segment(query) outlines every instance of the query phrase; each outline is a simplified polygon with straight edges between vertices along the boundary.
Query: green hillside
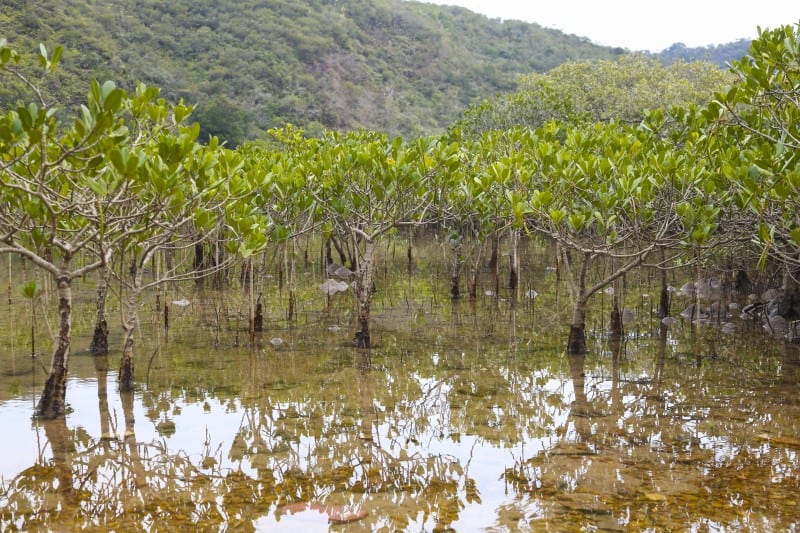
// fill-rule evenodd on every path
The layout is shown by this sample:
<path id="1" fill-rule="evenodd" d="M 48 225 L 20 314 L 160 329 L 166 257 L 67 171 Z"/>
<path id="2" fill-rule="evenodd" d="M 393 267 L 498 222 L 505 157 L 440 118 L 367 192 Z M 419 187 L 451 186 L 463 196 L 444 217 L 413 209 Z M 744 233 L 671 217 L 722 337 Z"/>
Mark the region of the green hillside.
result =
<path id="1" fill-rule="evenodd" d="M 197 114 L 206 132 L 217 134 L 233 144 L 290 121 L 309 130 L 368 128 L 408 136 L 440 131 L 471 103 L 516 88 L 517 74 L 545 71 L 570 59 L 610 58 L 624 51 L 596 46 L 585 39 L 529 23 L 493 20 L 465 9 L 396 0 L 48 0 L 5 0 L 0 6 L 0 37 L 6 37 L 15 48 L 33 53 L 41 42 L 51 49 L 58 43 L 65 47 L 62 78 L 52 90 L 69 95 L 69 101 L 81 101 L 91 78 L 112 79 L 129 90 L 137 79 L 162 88 L 165 98 L 198 104 Z M 16 99 L 14 89 L 6 79 L 0 81 L 0 106 Z"/>

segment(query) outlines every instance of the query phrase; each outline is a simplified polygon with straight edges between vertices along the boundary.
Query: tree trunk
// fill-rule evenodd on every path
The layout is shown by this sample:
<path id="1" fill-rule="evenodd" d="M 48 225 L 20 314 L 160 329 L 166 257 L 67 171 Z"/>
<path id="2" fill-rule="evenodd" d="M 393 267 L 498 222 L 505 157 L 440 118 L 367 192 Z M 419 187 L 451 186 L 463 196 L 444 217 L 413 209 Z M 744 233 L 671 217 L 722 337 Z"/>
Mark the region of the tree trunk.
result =
<path id="1" fill-rule="evenodd" d="M 104 355 L 108 354 L 108 328 L 106 312 L 106 301 L 108 285 L 108 276 L 106 268 L 100 268 L 97 290 L 96 309 L 96 319 L 93 337 L 89 350 L 94 355 Z"/>
<path id="2" fill-rule="evenodd" d="M 480 275 L 480 266 L 484 249 L 485 242 L 482 242 L 478 248 L 475 259 L 474 264 L 473 278 L 472 278 L 469 290 L 469 295 L 471 300 L 474 301 L 477 299 L 477 288 L 478 282 Z"/>
<path id="3" fill-rule="evenodd" d="M 259 293 L 256 304 L 253 322 L 253 328 L 255 332 L 263 332 L 263 310 L 262 295 L 263 294 Z"/>
<path id="4" fill-rule="evenodd" d="M 329 241 L 333 245 L 336 250 L 342 265 L 348 265 L 348 259 L 347 255 L 342 248 L 338 240 L 337 241 L 332 235 Z M 329 264 L 333 262 L 329 253 L 327 259 Z M 355 264 L 351 260 L 350 264 L 353 270 L 355 270 Z"/>
<path id="5" fill-rule="evenodd" d="M 614 293 L 612 297 L 612 305 L 610 321 L 610 330 L 612 339 L 620 340 L 624 334 L 623 326 L 619 309 L 617 287 L 614 285 Z"/>
<path id="6" fill-rule="evenodd" d="M 513 305 L 515 305 L 519 294 L 519 271 L 520 267 L 519 254 L 519 231 L 513 228 L 510 232 L 510 236 L 509 283 L 510 297 Z"/>
<path id="7" fill-rule="evenodd" d="M 490 264 L 491 266 L 493 277 L 493 297 L 495 300 L 499 300 L 500 282 L 500 277 L 499 273 L 500 267 L 500 260 L 499 253 L 500 239 L 499 234 L 495 232 L 492 242 L 492 252 Z"/>
<path id="8" fill-rule="evenodd" d="M 493 272 L 499 260 L 499 239 L 496 230 L 491 237 L 491 252 L 488 264 L 488 266 Z"/>
<path id="9" fill-rule="evenodd" d="M 667 271 L 666 269 L 664 248 L 663 247 L 660 251 L 662 265 L 661 274 L 661 288 L 659 306 L 658 317 L 663 318 L 670 315 L 670 296 L 668 286 Z"/>
<path id="10" fill-rule="evenodd" d="M 372 238 L 365 238 L 365 249 L 363 257 L 356 275 L 354 287 L 354 291 L 356 298 L 358 317 L 359 331 L 356 332 L 355 341 L 356 346 L 360 348 L 372 348 L 370 333 L 370 316 L 372 293 L 374 265 L 373 258 L 375 245 Z"/>
<path id="11" fill-rule="evenodd" d="M 326 277 L 326 267 L 333 263 L 332 255 L 331 238 L 327 238 L 324 242 L 324 260 L 322 266 L 322 275 Z"/>
<path id="12" fill-rule="evenodd" d="M 135 388 L 134 369 L 133 357 L 134 349 L 133 332 L 131 327 L 130 334 L 126 329 L 125 334 L 125 339 L 122 358 L 119 373 L 119 388 L 123 391 L 131 391 Z"/>
<path id="13" fill-rule="evenodd" d="M 412 275 L 413 269 L 413 263 L 412 242 L 412 238 L 411 231 L 409 231 L 408 241 L 407 248 L 407 273 L 410 279 Z"/>
<path id="14" fill-rule="evenodd" d="M 208 268 L 208 263 L 203 242 L 197 241 L 194 245 L 194 250 L 193 269 L 196 273 L 195 282 L 198 285 L 202 285 L 206 274 L 202 272 Z"/>
<path id="15" fill-rule="evenodd" d="M 585 336 L 585 308 L 587 303 L 585 299 L 580 299 L 574 306 L 573 314 L 567 348 L 568 355 L 578 355 L 585 354 L 587 351 Z"/>
<path id="16" fill-rule="evenodd" d="M 455 248 L 455 259 L 453 263 L 453 267 L 451 273 L 450 291 L 452 299 L 456 300 L 460 298 L 460 275 L 463 263 L 463 260 L 461 247 L 460 245 Z"/>
<path id="17" fill-rule="evenodd" d="M 661 286 L 659 306 L 658 317 L 662 318 L 666 317 L 670 315 L 670 297 L 668 285 L 667 280 L 667 274 L 666 270 L 661 270 Z"/>
<path id="18" fill-rule="evenodd" d="M 585 316 L 588 299 L 586 288 L 586 281 L 591 257 L 589 253 L 584 253 L 577 285 L 570 281 L 571 292 L 571 298 L 573 302 L 573 316 L 571 321 L 569 338 L 567 348 L 567 353 L 571 355 L 576 355 L 585 354 L 587 351 L 585 336 Z M 563 263 L 567 277 L 571 280 L 571 258 L 568 250 L 562 249 Z"/>
<path id="19" fill-rule="evenodd" d="M 138 296 L 130 298 L 127 315 L 123 322 L 124 339 L 122 355 L 119 373 L 119 387 L 121 391 L 132 391 L 135 387 L 133 355 L 134 357 L 134 337 L 136 317 L 136 313 L 135 306 L 138 302 Z"/>
<path id="20" fill-rule="evenodd" d="M 134 335 L 136 324 L 136 320 L 141 294 L 141 289 L 142 267 L 133 272 L 133 286 L 125 302 L 126 307 L 122 325 L 124 333 L 123 349 L 119 373 L 119 387 L 121 391 L 131 391 L 135 388 L 134 369 Z"/>
<path id="21" fill-rule="evenodd" d="M 36 410 L 37 416 L 44 419 L 53 419 L 65 415 L 65 405 L 66 385 L 70 352 L 71 334 L 71 313 L 72 309 L 71 296 L 71 277 L 66 274 L 61 274 L 56 279 L 59 296 L 59 332 L 52 360 L 50 373 L 46 382 Z"/>

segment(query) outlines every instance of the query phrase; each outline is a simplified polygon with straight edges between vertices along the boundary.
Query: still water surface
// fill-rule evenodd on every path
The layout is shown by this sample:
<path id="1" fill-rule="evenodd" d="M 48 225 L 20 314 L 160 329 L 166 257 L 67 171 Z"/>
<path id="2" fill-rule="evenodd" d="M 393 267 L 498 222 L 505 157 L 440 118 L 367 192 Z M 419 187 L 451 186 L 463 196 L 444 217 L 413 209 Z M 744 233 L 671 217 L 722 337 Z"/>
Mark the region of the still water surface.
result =
<path id="1" fill-rule="evenodd" d="M 647 290 L 629 299 L 637 313 L 621 343 L 611 342 L 604 333 L 608 299 L 596 299 L 589 352 L 584 358 L 564 355 L 567 313 L 558 313 L 554 293 L 512 304 L 487 298 L 455 306 L 410 283 L 378 297 L 374 328 L 378 347 L 368 352 L 351 348 L 350 301 L 307 296 L 294 327 L 277 320 L 251 346 L 235 313 L 215 295 L 191 294 L 189 308 L 174 308 L 168 335 L 146 310 L 137 342 L 139 387 L 133 395 L 120 395 L 115 384 L 117 352 L 104 361 L 79 352 L 73 355 L 68 395 L 71 412 L 64 420 L 49 422 L 30 419 L 43 371 L 3 377 L 0 425 L 5 432 L 0 459 L 0 530 L 65 530 L 388 531 L 665 531 L 788 531 L 800 529 L 800 395 L 800 357 L 796 347 L 776 343 L 754 324 L 735 319 L 735 331 L 723 334 L 718 326 L 678 323 L 666 329 L 653 315 Z M 3 369 L 10 368 L 9 350 L 15 350 L 15 367 L 30 365 L 21 335 L 4 345 Z M 343 525 L 330 518 L 355 518 Z M 76 345 L 89 345 L 78 333 Z"/>

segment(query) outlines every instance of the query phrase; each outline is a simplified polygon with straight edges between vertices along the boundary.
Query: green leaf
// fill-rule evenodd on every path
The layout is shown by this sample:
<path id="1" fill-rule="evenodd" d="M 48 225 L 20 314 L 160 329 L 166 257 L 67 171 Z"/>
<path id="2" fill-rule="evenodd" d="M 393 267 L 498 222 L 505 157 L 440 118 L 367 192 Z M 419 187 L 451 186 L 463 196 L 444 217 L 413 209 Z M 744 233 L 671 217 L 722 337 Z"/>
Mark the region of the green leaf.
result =
<path id="1" fill-rule="evenodd" d="M 33 299 L 37 297 L 41 292 L 42 288 L 37 282 L 32 280 L 24 284 L 20 289 L 21 295 L 28 299 Z"/>
<path id="2" fill-rule="evenodd" d="M 39 43 L 39 53 L 38 58 L 40 63 L 43 68 L 49 68 L 48 54 L 46 48 L 43 43 Z"/>
<path id="3" fill-rule="evenodd" d="M 102 197 L 106 195 L 108 191 L 107 190 L 106 183 L 102 180 L 97 180 L 90 178 L 85 178 L 85 182 L 90 189 L 98 196 Z"/>
<path id="4" fill-rule="evenodd" d="M 554 223 L 560 224 L 562 220 L 566 217 L 566 213 L 560 209 L 553 209 L 549 211 L 549 216 Z"/>
<path id="5" fill-rule="evenodd" d="M 792 229 L 790 233 L 791 239 L 796 246 L 800 246 L 800 228 L 797 227 Z"/>
<path id="6" fill-rule="evenodd" d="M 572 229 L 576 231 L 580 231 L 584 227 L 586 220 L 586 216 L 582 213 L 575 212 L 569 215 L 568 222 Z"/>
<path id="7" fill-rule="evenodd" d="M 761 242 L 768 243 L 772 242 L 773 238 L 774 228 L 764 222 L 760 223 L 758 228 L 759 238 Z"/>
<path id="8" fill-rule="evenodd" d="M 63 47 L 59 45 L 54 48 L 53 53 L 50 59 L 51 66 L 51 70 L 54 70 L 58 63 L 59 63 L 63 53 Z"/>

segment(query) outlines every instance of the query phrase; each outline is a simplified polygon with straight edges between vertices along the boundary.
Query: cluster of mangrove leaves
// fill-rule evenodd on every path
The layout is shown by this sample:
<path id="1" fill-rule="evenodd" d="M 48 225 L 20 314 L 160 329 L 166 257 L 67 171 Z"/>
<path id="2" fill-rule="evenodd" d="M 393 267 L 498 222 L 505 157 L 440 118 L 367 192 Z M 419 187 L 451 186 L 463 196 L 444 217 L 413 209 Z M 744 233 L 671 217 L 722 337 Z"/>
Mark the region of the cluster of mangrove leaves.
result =
<path id="1" fill-rule="evenodd" d="M 246 259 L 278 242 L 288 251 L 296 237 L 314 232 L 342 246 L 353 272 L 359 346 L 370 347 L 369 324 L 376 244 L 399 230 L 425 225 L 441 229 L 453 249 L 452 296 L 459 296 L 460 265 L 483 250 L 467 249 L 467 243 L 496 243 L 499 236 L 510 236 L 513 270 L 519 267 L 514 243 L 527 232 L 555 241 L 573 302 L 569 352 L 585 352 L 585 310 L 589 298 L 640 265 L 686 264 L 710 251 L 736 250 L 742 262 L 775 260 L 789 271 L 800 265 L 800 222 L 797 215 L 800 143 L 798 94 L 800 34 L 797 25 L 762 31 L 749 55 L 731 67 L 737 81 L 704 104 L 651 110 L 635 123 L 575 115 L 533 126 L 518 126 L 469 134 L 457 127 L 441 136 L 404 140 L 373 131 L 329 132 L 311 139 L 292 126 L 272 131 L 269 139 L 230 150 L 214 139 L 198 143 L 199 125 L 188 122 L 192 107 L 164 102 L 157 89 L 141 84 L 130 94 L 110 82 L 92 82 L 85 103 L 70 115 L 40 89 L 56 72 L 61 50 L 40 49 L 41 79 L 31 78 L 20 65 L 20 55 L 0 40 L 0 73 L 27 86 L 31 100 L 6 110 L 0 118 L 0 252 L 22 255 L 51 276 L 59 290 L 59 327 L 51 371 L 37 410 L 45 418 L 62 415 L 70 350 L 72 280 L 93 272 L 98 272 L 98 325 L 105 322 L 102 290 L 112 276 L 126 287 L 122 320 L 125 337 L 119 384 L 125 389 L 133 388 L 133 335 L 141 292 L 167 281 L 199 278 Z M 602 257 L 613 265 L 602 280 L 587 278 L 591 264 Z"/>

